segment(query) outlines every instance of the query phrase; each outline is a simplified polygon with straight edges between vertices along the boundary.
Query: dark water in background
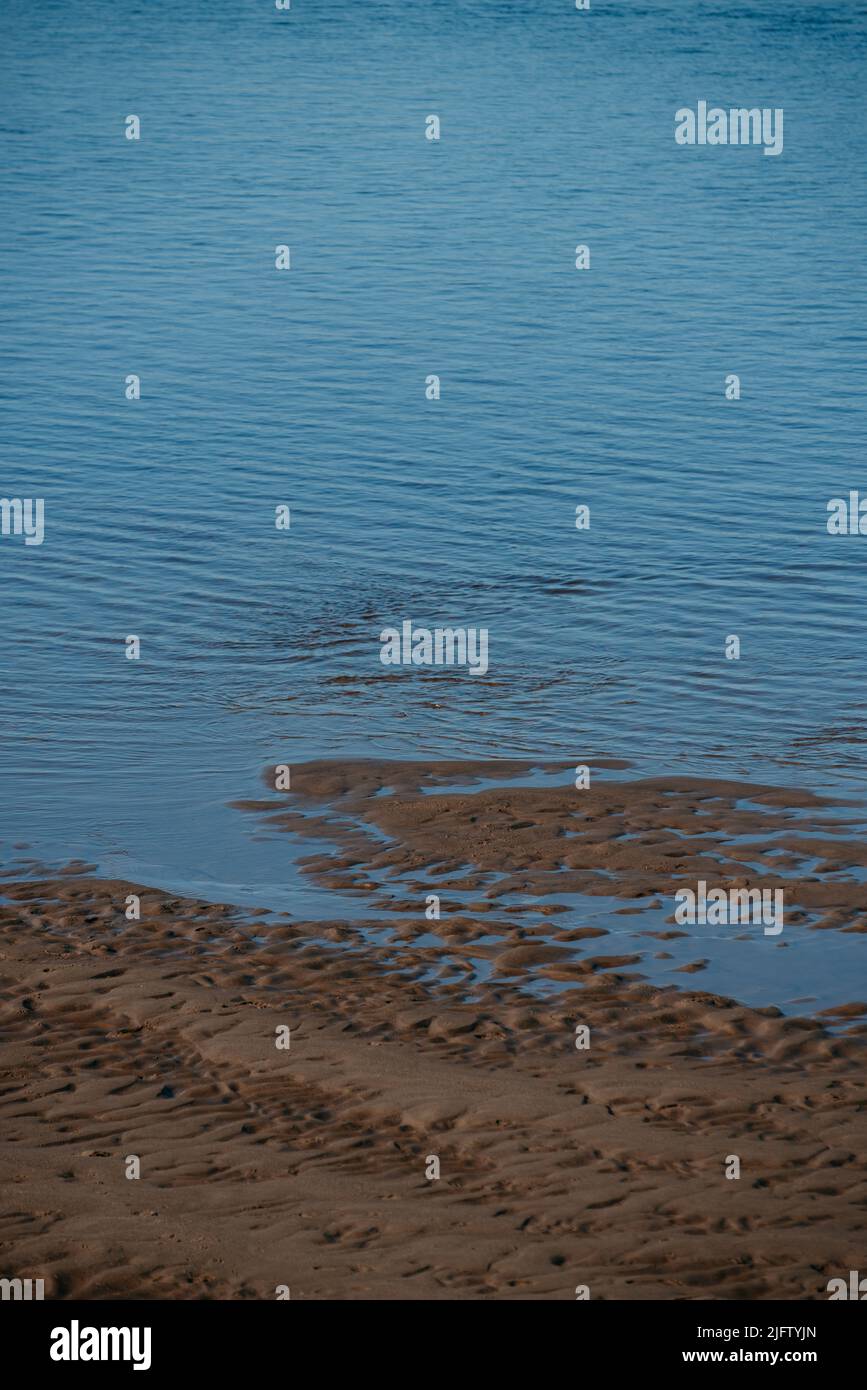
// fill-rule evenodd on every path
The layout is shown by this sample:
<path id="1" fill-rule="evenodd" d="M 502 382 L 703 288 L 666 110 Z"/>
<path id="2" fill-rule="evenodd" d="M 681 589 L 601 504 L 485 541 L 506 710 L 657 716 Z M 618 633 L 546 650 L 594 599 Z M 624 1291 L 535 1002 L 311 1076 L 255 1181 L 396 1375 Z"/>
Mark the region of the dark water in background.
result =
<path id="1" fill-rule="evenodd" d="M 588 15 L 563 0 L 299 1 L 284 15 L 267 0 L 3 2 L 2 431 L 2 495 L 46 497 L 47 538 L 40 548 L 0 539 L 0 722 L 4 845 L 27 840 L 35 854 L 82 855 L 152 883 L 208 880 L 226 891 L 275 877 L 275 853 L 225 801 L 255 791 L 265 762 L 337 756 L 582 758 L 598 750 L 632 759 L 635 776 L 667 771 L 730 774 L 862 794 L 867 770 L 866 537 L 828 537 L 826 501 L 867 483 L 864 455 L 867 8 L 865 4 L 595 0 Z M 379 663 L 379 629 L 406 619 L 489 628 L 490 676 L 388 670 Z M 684 149 L 674 144 L 674 110 L 698 102 L 785 108 L 785 152 L 771 159 L 756 148 Z M 277 244 L 292 246 L 292 272 L 273 269 Z M 592 270 L 574 270 L 576 243 L 591 244 Z M 274 530 L 276 504 L 292 506 L 292 531 Z M 723 659 L 727 633 L 742 637 L 741 662 Z M 124 400 L 124 378 L 141 375 L 143 400 Z M 742 400 L 723 399 L 727 373 L 741 375 Z M 142 661 L 124 659 L 126 634 L 141 635 Z M 591 531 L 574 530 L 574 507 L 592 506 Z M 441 116 L 442 141 L 424 140 L 424 118 Z M 129 112 L 142 118 L 141 142 L 123 139 Z M 427 374 L 441 375 L 442 400 L 425 401 Z"/>

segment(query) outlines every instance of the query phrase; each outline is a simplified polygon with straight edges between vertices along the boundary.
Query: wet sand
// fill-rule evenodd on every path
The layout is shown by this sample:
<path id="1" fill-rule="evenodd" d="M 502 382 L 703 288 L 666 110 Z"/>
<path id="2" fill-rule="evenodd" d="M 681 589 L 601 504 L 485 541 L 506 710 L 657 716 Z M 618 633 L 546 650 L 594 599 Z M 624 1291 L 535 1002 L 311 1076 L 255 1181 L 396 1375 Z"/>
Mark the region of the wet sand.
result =
<path id="1" fill-rule="evenodd" d="M 864 1266 L 867 1167 L 864 981 L 843 981 L 834 1017 L 789 1017 L 695 988 L 688 973 L 679 989 L 649 985 L 596 927 L 564 926 L 552 890 L 665 902 L 684 881 L 786 885 L 792 930 L 865 931 L 862 884 L 835 876 L 865 865 L 865 848 L 851 832 L 853 810 L 804 793 L 693 779 L 595 782 L 592 789 L 508 786 L 527 766 L 369 763 L 293 767 L 292 792 L 242 804 L 265 824 L 335 844 L 306 866 L 316 880 L 383 904 L 383 932 L 199 902 L 83 872 L 5 878 L 0 913 L 0 1025 L 2 1029 L 2 1274 L 46 1278 L 46 1295 L 65 1297 L 273 1298 L 281 1284 L 296 1298 L 569 1298 L 584 1284 L 594 1298 L 825 1298 L 827 1280 Z M 424 918 L 432 877 L 444 891 L 441 920 Z M 526 991 L 541 975 L 563 987 L 543 1000 Z M 124 918 L 128 894 L 141 896 L 141 921 Z M 140 1156 L 141 1178 L 125 1178 L 127 1156 Z M 741 1179 L 725 1179 L 729 1155 L 740 1156 Z M 590 1028 L 589 1050 L 574 1047 L 579 1025 Z M 281 1026 L 292 1029 L 289 1051 L 274 1046 Z M 482 791 L 445 792 L 479 777 Z M 434 1154 L 442 1176 L 424 1176 Z"/>
<path id="2" fill-rule="evenodd" d="M 326 886 L 365 889 L 376 871 L 405 876 L 434 871 L 445 887 L 454 873 L 462 876 L 453 882 L 463 893 L 477 885 L 488 904 L 515 890 L 533 896 L 570 892 L 643 900 L 661 896 L 671 899 L 676 889 L 703 879 L 710 885 L 786 889 L 787 921 L 867 932 L 867 838 L 852 834 L 860 820 L 853 807 L 804 791 L 738 782 L 678 777 L 626 781 L 596 780 L 589 788 L 508 786 L 472 790 L 472 779 L 527 775 L 529 764 L 311 763 L 292 770 L 292 792 L 234 804 L 262 815 L 271 826 L 334 841 L 344 853 L 311 860 L 307 868 Z M 466 782 L 466 793 L 438 792 L 438 786 Z M 855 875 L 849 882 L 831 877 L 847 870 Z M 275 773 L 268 768 L 263 779 L 272 787 Z M 420 876 L 412 886 L 422 892 L 426 883 Z M 485 875 L 500 876 L 492 889 Z"/>

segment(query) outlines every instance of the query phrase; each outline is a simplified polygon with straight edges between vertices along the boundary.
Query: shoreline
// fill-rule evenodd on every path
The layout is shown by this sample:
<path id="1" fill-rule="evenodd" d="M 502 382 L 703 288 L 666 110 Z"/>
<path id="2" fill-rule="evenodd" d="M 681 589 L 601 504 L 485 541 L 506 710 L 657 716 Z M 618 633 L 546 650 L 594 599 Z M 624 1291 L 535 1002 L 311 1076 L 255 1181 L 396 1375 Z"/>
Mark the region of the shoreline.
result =
<path id="1" fill-rule="evenodd" d="M 313 852 L 296 860 L 308 883 L 358 904 L 359 919 L 379 913 L 403 939 L 436 945 L 445 959 L 470 956 L 479 975 L 510 970 L 531 991 L 559 988 L 597 968 L 581 940 L 598 936 L 601 955 L 655 985 L 683 985 L 683 976 L 701 972 L 704 988 L 759 1007 L 775 1004 L 787 1012 L 826 1015 L 841 1005 L 867 1014 L 867 1002 L 839 994 L 843 981 L 864 978 L 866 852 L 861 818 L 847 801 L 753 783 L 679 777 L 620 781 L 594 775 L 592 788 L 562 784 L 573 769 L 517 763 L 360 762 L 303 764 L 292 770 L 292 790 L 231 803 L 255 819 L 262 835 L 313 844 Z M 776 926 L 724 917 L 721 924 L 706 911 L 705 894 L 720 896 L 776 903 L 782 915 Z M 678 903 L 683 894 L 698 900 L 698 918 L 686 925 Z M 271 792 L 275 770 L 266 767 L 261 778 Z M 618 763 L 603 762 L 606 775 Z"/>
<path id="2" fill-rule="evenodd" d="M 282 1284 L 298 1299 L 574 1298 L 580 1284 L 596 1299 L 823 1299 L 828 1280 L 858 1266 L 867 1229 L 863 1005 L 841 998 L 832 1018 L 792 1017 L 696 987 L 648 984 L 602 929 L 567 923 L 564 905 L 527 890 L 518 903 L 502 883 L 547 890 L 552 874 L 605 875 L 612 903 L 655 892 L 702 863 L 725 837 L 748 850 L 762 827 L 794 859 L 818 846 L 799 817 L 816 817 L 829 835 L 840 807 L 805 792 L 789 806 L 780 790 L 670 778 L 672 784 L 599 782 L 575 837 L 561 834 L 580 794 L 544 787 L 442 792 L 456 765 L 366 765 L 293 768 L 293 793 L 245 807 L 276 828 L 328 838 L 336 852 L 312 856 L 304 871 L 380 907 L 385 883 L 396 888 L 380 932 L 343 916 L 313 922 L 266 910 L 256 914 L 121 881 L 70 873 L 4 881 L 0 906 L 3 1155 L 0 1178 L 12 1198 L 0 1225 L 4 1277 L 43 1277 L 49 1298 L 273 1298 Z M 855 885 L 830 877 L 836 867 L 800 885 L 825 941 L 862 930 Z M 416 891 L 437 883 L 462 901 L 431 924 Z M 709 824 L 691 846 L 660 822 L 689 821 L 700 810 Z M 864 851 L 839 838 L 821 846 L 828 865 L 852 862 Z M 524 987 L 535 976 L 558 980 L 559 993 L 539 998 Z M 140 921 L 124 917 L 129 894 L 140 897 Z M 740 1157 L 741 1179 L 724 1177 L 729 1156 Z M 140 1158 L 141 1177 L 125 1177 L 129 1157 Z M 424 1176 L 432 1155 L 441 1162 L 439 1180 Z M 288 1051 L 274 1045 L 279 1028 L 290 1028 Z M 628 837 L 618 851 L 611 818 Z"/>

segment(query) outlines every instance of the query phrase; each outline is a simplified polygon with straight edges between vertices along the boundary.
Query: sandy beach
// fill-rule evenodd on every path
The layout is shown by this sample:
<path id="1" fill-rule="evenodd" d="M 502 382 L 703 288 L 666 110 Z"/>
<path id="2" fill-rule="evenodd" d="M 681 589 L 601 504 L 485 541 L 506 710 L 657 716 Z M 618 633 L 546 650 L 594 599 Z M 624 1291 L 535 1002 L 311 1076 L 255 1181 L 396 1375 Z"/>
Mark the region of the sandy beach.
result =
<path id="1" fill-rule="evenodd" d="M 574 1298 L 582 1285 L 593 1299 L 825 1299 L 827 1280 L 863 1264 L 867 1175 L 864 1003 L 856 989 L 819 1017 L 756 1007 L 694 987 L 701 975 L 661 987 L 642 973 L 643 948 L 626 955 L 548 895 L 570 892 L 668 904 L 677 885 L 701 877 L 720 883 L 785 883 L 788 932 L 863 933 L 866 921 L 859 882 L 840 873 L 867 862 L 864 846 L 843 837 L 848 812 L 810 794 L 696 779 L 595 782 L 592 789 L 513 786 L 524 765 L 369 763 L 293 767 L 291 792 L 244 803 L 242 813 L 334 846 L 305 865 L 312 879 L 375 905 L 374 918 L 309 922 L 172 896 L 150 886 L 98 879 L 83 865 L 4 879 L 0 907 L 3 1165 L 3 1273 L 45 1278 L 47 1297 L 273 1299 L 284 1285 L 295 1299 Z M 442 893 L 441 919 L 424 916 L 432 875 Z M 140 897 L 141 920 L 126 920 L 129 895 Z M 740 1158 L 740 1179 L 724 1176 L 732 1154 Z M 589 1047 L 575 1048 L 577 1027 L 589 1028 Z M 140 1178 L 126 1177 L 129 1157 L 140 1158 Z M 425 1176 L 436 1156 L 441 1177 Z"/>
<path id="2" fill-rule="evenodd" d="M 6 460 L 0 492 L 0 1302 L 45 1303 L 14 1318 L 18 1354 L 43 1371 L 54 1326 L 102 1319 L 153 1331 L 153 1370 L 199 1381 L 288 1361 L 285 1301 L 569 1300 L 608 1304 L 580 1324 L 612 1368 L 667 1371 L 693 1352 L 816 1354 L 826 1381 L 849 1349 L 829 1293 L 867 1302 L 867 698 L 863 603 L 867 528 L 864 227 L 865 0 L 727 5 L 636 0 L 112 3 L 6 4 L 0 411 Z"/>

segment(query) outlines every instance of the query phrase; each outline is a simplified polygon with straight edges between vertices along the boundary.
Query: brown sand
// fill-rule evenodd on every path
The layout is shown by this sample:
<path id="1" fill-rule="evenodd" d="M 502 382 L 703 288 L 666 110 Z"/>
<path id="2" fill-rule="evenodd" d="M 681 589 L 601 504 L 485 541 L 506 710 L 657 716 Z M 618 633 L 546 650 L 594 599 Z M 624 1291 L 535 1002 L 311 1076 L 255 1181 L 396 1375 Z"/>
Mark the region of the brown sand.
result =
<path id="1" fill-rule="evenodd" d="M 445 886 L 484 885 L 485 875 L 502 874 L 497 886 L 483 891 L 488 901 L 517 891 L 533 895 L 569 892 L 640 899 L 673 896 L 675 889 L 705 880 L 709 887 L 786 889 L 787 922 L 798 921 L 797 907 L 816 917 L 810 925 L 867 931 L 864 884 L 829 877 L 845 869 L 867 869 L 867 842 L 848 835 L 853 814 L 810 792 L 729 781 L 676 777 L 627 782 L 597 781 L 588 789 L 506 787 L 466 794 L 435 793 L 436 786 L 490 776 L 495 768 L 504 776 L 527 771 L 527 764 L 384 763 L 361 761 L 350 763 L 310 763 L 292 770 L 292 791 L 261 801 L 237 801 L 238 808 L 262 813 L 268 823 L 299 834 L 331 839 L 343 852 L 309 860 L 309 870 L 327 887 L 370 889 L 371 872 L 400 873 L 402 887 L 412 883 L 405 876 L 435 867 Z M 469 862 L 480 873 L 451 883 L 448 874 L 463 871 Z M 812 834 L 803 814 L 822 815 Z M 370 835 L 370 828 L 393 841 L 386 847 Z M 273 769 L 268 768 L 264 780 L 273 787 Z M 424 892 L 421 878 L 410 886 Z M 819 860 L 807 873 L 801 866 Z M 407 900 L 417 911 L 418 897 Z"/>
<path id="2" fill-rule="evenodd" d="M 346 922 L 308 924 L 180 899 L 148 888 L 74 875 L 6 883 L 0 912 L 3 1158 L 2 1275 L 45 1278 L 47 1293 L 63 1297 L 272 1297 L 285 1284 L 296 1298 L 574 1298 L 576 1285 L 589 1285 L 592 1298 L 824 1298 L 828 1279 L 864 1267 L 867 1187 L 863 1024 L 857 1003 L 843 997 L 830 1034 L 821 1020 L 788 1018 L 690 988 L 656 989 L 628 978 L 629 957 L 612 956 L 593 929 L 545 934 L 520 915 L 492 954 L 492 975 L 468 994 L 461 973 L 468 945 L 490 930 L 496 906 L 483 876 L 495 867 L 542 889 L 551 875 L 578 875 L 586 892 L 603 866 L 630 896 L 661 893 L 706 860 L 727 883 L 714 847 L 728 835 L 790 829 L 789 808 L 821 806 L 817 799 L 716 784 L 609 784 L 589 794 L 514 789 L 421 798 L 416 771 L 370 766 L 292 770 L 305 833 L 327 834 L 340 846 L 341 864 L 317 860 L 310 869 L 320 880 L 377 884 L 376 874 L 400 868 L 413 916 L 392 915 L 393 940 L 375 946 Z M 447 958 L 432 978 L 430 951 L 413 943 L 427 925 L 405 879 L 429 864 L 478 871 L 479 904 L 436 924 Z M 808 888 L 804 905 L 845 928 L 864 924 L 845 884 L 826 897 Z M 550 1003 L 527 998 L 520 977 L 529 968 L 576 984 Z M 713 813 L 685 849 L 671 827 L 694 833 L 696 807 Z M 131 891 L 142 896 L 142 921 L 127 922 L 123 903 Z M 462 765 L 424 775 L 462 782 L 472 770 Z M 741 1157 L 742 1177 L 728 1182 L 723 1172 L 729 1155 Z M 590 1051 L 574 1049 L 576 1024 L 591 1029 Z M 289 1052 L 274 1047 L 279 1025 L 293 1029 Z M 142 1178 L 125 1178 L 125 1158 L 140 1155 Z M 425 1179 L 427 1155 L 440 1157 L 441 1179 Z M 580 795 L 580 849 L 568 835 Z M 735 809 L 746 796 L 765 810 Z M 300 811 L 281 809 L 293 829 Z M 828 841 L 835 865 L 845 852 Z"/>

